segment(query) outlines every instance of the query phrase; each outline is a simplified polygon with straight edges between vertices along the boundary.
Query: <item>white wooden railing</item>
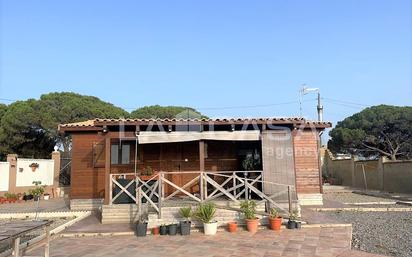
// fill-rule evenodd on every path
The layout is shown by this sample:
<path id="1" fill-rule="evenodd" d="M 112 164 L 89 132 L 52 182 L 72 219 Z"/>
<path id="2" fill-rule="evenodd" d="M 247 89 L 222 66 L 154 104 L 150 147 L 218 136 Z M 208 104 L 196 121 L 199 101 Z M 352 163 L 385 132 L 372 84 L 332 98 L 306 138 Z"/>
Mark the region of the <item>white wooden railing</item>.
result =
<path id="1" fill-rule="evenodd" d="M 292 210 L 292 199 L 296 198 L 294 186 L 276 183 L 263 180 L 262 171 L 207 171 L 203 172 L 199 171 L 187 171 L 185 172 L 159 172 L 151 176 L 146 180 L 141 180 L 142 176 L 136 175 L 131 173 L 123 174 L 110 174 L 110 204 L 116 204 L 116 200 L 122 195 L 126 195 L 130 198 L 132 203 L 139 204 L 144 200 L 161 215 L 161 211 L 162 207 L 167 201 L 171 201 L 176 195 L 183 194 L 192 200 L 198 203 L 215 200 L 218 198 L 225 198 L 232 201 L 237 202 L 244 199 L 251 199 L 252 194 L 259 204 L 263 202 L 268 202 L 272 205 L 286 212 Z M 177 185 L 168 178 L 169 175 L 182 175 L 193 174 L 193 178 L 182 186 Z M 286 195 L 290 210 L 286 210 L 277 203 L 274 198 L 280 197 L 282 195 Z M 270 195 L 264 193 L 260 187 L 269 186 L 274 185 L 280 189 Z M 191 193 L 188 187 L 199 185 L 199 192 Z M 174 190 L 167 195 L 165 192 L 166 184 Z M 125 178 L 127 183 L 125 186 L 119 183 L 120 178 Z M 115 186 L 119 191 L 114 194 L 113 189 Z"/>

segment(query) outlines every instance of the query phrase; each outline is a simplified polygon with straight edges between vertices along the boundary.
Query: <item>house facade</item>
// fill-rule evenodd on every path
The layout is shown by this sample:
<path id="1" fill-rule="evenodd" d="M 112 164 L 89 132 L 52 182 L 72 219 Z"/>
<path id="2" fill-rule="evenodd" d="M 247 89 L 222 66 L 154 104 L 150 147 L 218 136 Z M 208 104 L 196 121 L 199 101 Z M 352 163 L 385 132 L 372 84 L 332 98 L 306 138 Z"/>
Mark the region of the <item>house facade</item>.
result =
<path id="1" fill-rule="evenodd" d="M 137 189 L 141 184 L 143 196 L 155 207 L 165 200 L 173 197 L 188 198 L 200 201 L 216 199 L 220 196 L 232 200 L 257 197 L 264 198 L 274 204 L 288 200 L 279 193 L 282 186 L 288 190 L 289 202 L 291 193 L 300 204 L 322 204 L 322 188 L 319 155 L 320 133 L 326 128 L 331 127 L 331 123 L 310 121 L 300 118 L 258 118 L 254 119 L 96 119 L 83 122 L 59 125 L 60 132 L 72 137 L 71 187 L 70 198 L 72 202 L 95 199 L 105 205 L 139 202 Z M 144 191 L 149 188 L 152 192 Z"/>

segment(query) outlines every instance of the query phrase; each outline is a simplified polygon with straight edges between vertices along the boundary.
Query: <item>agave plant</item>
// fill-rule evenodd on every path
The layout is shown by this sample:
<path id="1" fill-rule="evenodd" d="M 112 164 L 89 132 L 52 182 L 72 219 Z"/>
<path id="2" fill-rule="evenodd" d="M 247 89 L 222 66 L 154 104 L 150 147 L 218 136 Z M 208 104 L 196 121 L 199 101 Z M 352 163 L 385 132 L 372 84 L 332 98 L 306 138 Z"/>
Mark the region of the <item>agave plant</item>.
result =
<path id="1" fill-rule="evenodd" d="M 180 215 L 188 221 L 190 221 L 190 219 L 192 216 L 192 211 L 191 207 L 181 207 L 179 211 Z"/>
<path id="2" fill-rule="evenodd" d="M 211 203 L 202 203 L 204 204 L 200 204 L 196 212 L 196 217 L 204 223 L 211 223 L 214 217 L 216 212 L 216 208 L 215 204 Z"/>

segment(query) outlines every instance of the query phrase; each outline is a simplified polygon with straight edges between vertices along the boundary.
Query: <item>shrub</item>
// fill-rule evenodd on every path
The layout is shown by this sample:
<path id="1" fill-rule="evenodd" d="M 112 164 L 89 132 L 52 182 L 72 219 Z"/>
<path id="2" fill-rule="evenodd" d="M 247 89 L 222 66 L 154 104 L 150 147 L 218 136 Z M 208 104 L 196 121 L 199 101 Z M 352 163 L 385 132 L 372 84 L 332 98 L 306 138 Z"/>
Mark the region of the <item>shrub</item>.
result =
<path id="1" fill-rule="evenodd" d="M 240 207 L 241 210 L 245 216 L 246 219 L 256 219 L 256 202 L 253 200 L 246 200 L 241 202 Z"/>
<path id="2" fill-rule="evenodd" d="M 33 181 L 33 183 L 36 187 L 33 189 L 31 189 L 27 192 L 30 192 L 28 193 L 34 196 L 40 196 L 44 193 L 45 189 L 46 186 L 42 186 L 40 181 Z"/>
<path id="3" fill-rule="evenodd" d="M 296 221 L 298 216 L 298 212 L 299 211 L 295 210 L 289 213 L 289 220 L 294 221 Z"/>
<path id="4" fill-rule="evenodd" d="M 276 218 L 279 217 L 279 211 L 274 207 L 270 209 L 270 215 L 268 215 L 272 218 Z"/>
<path id="5" fill-rule="evenodd" d="M 6 193 L 4 194 L 5 198 L 10 199 L 12 199 L 17 200 L 18 198 L 18 196 L 16 194 L 12 193 Z"/>

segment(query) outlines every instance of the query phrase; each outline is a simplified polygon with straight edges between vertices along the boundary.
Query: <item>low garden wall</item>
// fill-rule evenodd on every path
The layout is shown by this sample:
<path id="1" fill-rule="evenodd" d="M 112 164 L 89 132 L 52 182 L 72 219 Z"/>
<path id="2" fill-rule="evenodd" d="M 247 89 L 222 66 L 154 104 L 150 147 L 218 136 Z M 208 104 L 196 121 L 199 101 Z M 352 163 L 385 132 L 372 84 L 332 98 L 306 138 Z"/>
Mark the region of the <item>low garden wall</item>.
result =
<path id="1" fill-rule="evenodd" d="M 56 196 L 58 195 L 60 163 L 60 152 L 52 152 L 52 159 L 34 159 L 18 158 L 18 156 L 14 154 L 9 154 L 7 157 L 7 162 L 0 162 L 0 196 L 3 196 L 7 193 L 16 195 L 26 193 L 31 189 L 35 188 L 34 181 L 40 181 L 42 185 L 46 186 L 45 191 L 50 194 Z"/>
<path id="2" fill-rule="evenodd" d="M 384 157 L 378 160 L 359 161 L 354 158 L 350 159 L 335 159 L 330 152 L 326 151 L 325 153 L 322 170 L 337 184 L 363 189 L 402 193 L 412 193 L 412 160 L 391 161 Z"/>

